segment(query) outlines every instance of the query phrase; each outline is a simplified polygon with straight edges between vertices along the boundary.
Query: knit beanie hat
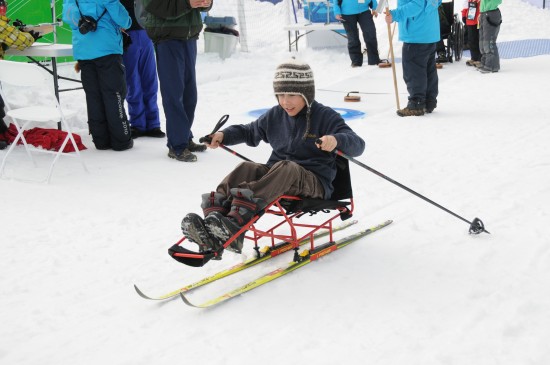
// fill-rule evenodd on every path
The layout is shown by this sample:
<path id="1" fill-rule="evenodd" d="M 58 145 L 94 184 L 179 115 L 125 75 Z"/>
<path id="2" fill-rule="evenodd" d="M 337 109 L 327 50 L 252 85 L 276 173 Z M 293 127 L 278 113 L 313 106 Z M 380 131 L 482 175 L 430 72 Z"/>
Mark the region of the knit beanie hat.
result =
<path id="1" fill-rule="evenodd" d="M 296 94 L 300 95 L 304 98 L 307 108 L 307 113 L 306 117 L 307 123 L 306 131 L 303 138 L 306 138 L 310 128 L 310 115 L 312 102 L 314 101 L 315 95 L 315 88 L 313 72 L 308 64 L 298 61 L 294 59 L 290 59 L 277 67 L 274 77 L 273 85 L 275 95 L 288 94 Z"/>

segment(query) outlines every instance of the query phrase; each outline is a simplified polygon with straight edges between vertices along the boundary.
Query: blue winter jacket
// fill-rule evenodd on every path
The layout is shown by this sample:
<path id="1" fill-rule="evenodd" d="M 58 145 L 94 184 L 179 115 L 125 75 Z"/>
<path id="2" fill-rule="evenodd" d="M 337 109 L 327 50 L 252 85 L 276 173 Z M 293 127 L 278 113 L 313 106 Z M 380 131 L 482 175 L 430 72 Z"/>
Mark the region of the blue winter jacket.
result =
<path id="1" fill-rule="evenodd" d="M 342 0 L 340 5 L 338 5 L 339 0 L 332 0 L 334 12 L 335 15 L 350 15 L 359 14 L 372 9 L 376 10 L 378 5 L 377 0 L 366 0 L 362 3 L 359 3 L 358 0 Z"/>
<path id="2" fill-rule="evenodd" d="M 273 150 L 271 155 L 266 165 L 270 167 L 278 161 L 289 160 L 297 163 L 306 169 L 316 174 L 324 188 L 325 199 L 329 199 L 333 191 L 332 182 L 336 175 L 336 155 L 319 149 L 315 146 L 315 139 L 327 135 L 333 135 L 337 141 L 337 148 L 346 154 L 354 157 L 362 154 L 365 148 L 365 142 L 350 128 L 336 111 L 313 100 L 311 108 L 310 130 L 306 139 L 302 139 L 306 128 L 306 107 L 294 117 L 290 117 L 279 104 L 272 108 L 251 124 L 231 126 L 223 130 L 224 136 L 223 142 L 226 146 L 241 143 L 245 143 L 250 146 L 256 146 L 262 141 L 270 144 Z"/>
<path id="3" fill-rule="evenodd" d="M 398 0 L 398 5 L 396 9 L 390 11 L 393 21 L 399 22 L 399 40 L 408 43 L 434 43 L 440 41 L 440 28 L 438 8 L 442 0 Z"/>
<path id="4" fill-rule="evenodd" d="M 119 0 L 78 0 L 79 7 L 77 7 L 75 0 L 63 0 L 63 21 L 71 26 L 72 32 L 73 53 L 75 60 L 89 60 L 112 54 L 123 54 L 121 28 L 126 29 L 131 26 L 131 19 L 128 13 Z M 78 31 L 78 25 L 81 14 L 92 17 L 97 20 L 106 8 L 106 11 L 97 24 L 97 30 L 83 35 Z"/>

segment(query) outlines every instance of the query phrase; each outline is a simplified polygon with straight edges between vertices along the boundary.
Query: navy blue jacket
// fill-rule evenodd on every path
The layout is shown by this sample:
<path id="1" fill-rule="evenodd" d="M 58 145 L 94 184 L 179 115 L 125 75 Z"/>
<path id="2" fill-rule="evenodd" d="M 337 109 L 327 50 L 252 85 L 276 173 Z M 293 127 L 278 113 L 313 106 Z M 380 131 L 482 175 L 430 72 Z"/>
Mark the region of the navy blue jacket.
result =
<path id="1" fill-rule="evenodd" d="M 337 148 L 346 154 L 353 157 L 361 155 L 365 148 L 365 141 L 350 128 L 336 111 L 313 100 L 311 108 L 311 115 L 310 130 L 306 139 L 302 138 L 305 132 L 306 124 L 306 106 L 296 117 L 291 117 L 278 105 L 272 108 L 251 124 L 231 126 L 223 130 L 224 135 L 223 144 L 230 145 L 242 143 L 255 147 L 262 141 L 270 144 L 273 150 L 271 155 L 266 164 L 270 167 L 278 161 L 289 160 L 297 163 L 308 170 L 316 174 L 324 188 L 325 199 L 329 199 L 333 191 L 332 182 L 336 175 L 336 154 L 318 149 L 314 142 L 317 138 L 327 135 L 333 135 L 337 141 Z"/>

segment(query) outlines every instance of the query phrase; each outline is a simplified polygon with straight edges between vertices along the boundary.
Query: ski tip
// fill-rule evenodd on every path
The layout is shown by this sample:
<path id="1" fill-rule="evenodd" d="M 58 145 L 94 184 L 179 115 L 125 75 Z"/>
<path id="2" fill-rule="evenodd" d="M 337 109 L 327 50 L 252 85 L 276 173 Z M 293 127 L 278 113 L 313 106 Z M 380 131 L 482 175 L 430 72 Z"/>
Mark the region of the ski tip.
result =
<path id="1" fill-rule="evenodd" d="M 143 293 L 137 286 L 137 285 L 134 284 L 134 288 L 139 296 L 143 297 L 142 298 L 151 300 L 154 299 L 150 297 Z"/>
<path id="2" fill-rule="evenodd" d="M 190 302 L 181 291 L 179 294 L 184 303 L 188 305 L 189 306 L 197 308 L 201 308 L 200 307 Z"/>

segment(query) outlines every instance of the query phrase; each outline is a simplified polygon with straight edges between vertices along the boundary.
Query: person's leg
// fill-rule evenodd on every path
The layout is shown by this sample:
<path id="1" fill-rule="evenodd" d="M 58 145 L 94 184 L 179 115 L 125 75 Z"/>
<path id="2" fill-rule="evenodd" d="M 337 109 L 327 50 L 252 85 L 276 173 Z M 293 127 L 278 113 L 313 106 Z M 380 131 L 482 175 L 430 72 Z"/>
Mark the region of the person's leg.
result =
<path id="1" fill-rule="evenodd" d="M 160 128 L 159 108 L 157 103 L 158 83 L 156 64 L 153 44 L 144 29 L 137 32 L 138 36 L 141 51 L 139 66 L 139 74 L 143 89 L 142 94 L 142 102 L 145 107 L 145 130 L 149 131 L 155 128 Z"/>
<path id="2" fill-rule="evenodd" d="M 367 53 L 368 65 L 376 65 L 380 62 L 377 39 L 376 29 L 371 12 L 369 10 L 358 15 L 358 21 L 362 31 L 364 40 L 366 45 Z"/>
<path id="3" fill-rule="evenodd" d="M 427 44 L 426 55 L 426 64 L 427 84 L 425 98 L 425 108 L 426 112 L 431 113 L 437 107 L 438 85 L 438 75 L 436 65 L 435 55 L 436 51 L 436 43 L 433 43 L 431 47 Z"/>
<path id="4" fill-rule="evenodd" d="M 220 182 L 216 190 L 217 192 L 222 194 L 227 197 L 230 197 L 230 190 L 233 188 L 240 187 L 241 183 L 250 181 L 254 181 L 258 180 L 267 173 L 268 173 L 269 169 L 266 165 L 253 162 L 244 162 L 240 164 Z"/>
<path id="5" fill-rule="evenodd" d="M 408 43 L 404 43 L 402 49 L 403 77 L 406 84 L 409 95 L 407 108 L 411 110 L 418 110 L 417 115 L 422 115 L 425 105 L 425 101 L 427 86 L 427 66 L 428 62 L 427 58 L 427 54 L 424 49 L 425 45 L 421 44 Z"/>
<path id="6" fill-rule="evenodd" d="M 133 137 L 138 137 L 140 133 L 144 132 L 146 128 L 145 107 L 144 102 L 143 88 L 148 84 L 142 84 L 139 71 L 141 67 L 141 46 L 139 42 L 139 31 L 127 31 L 132 41 L 128 48 L 124 51 L 123 58 L 125 69 L 127 92 L 126 100 L 128 104 L 128 111 L 130 123 L 133 128 L 137 130 L 136 133 Z"/>
<path id="7" fill-rule="evenodd" d="M 5 116 L 6 115 L 5 112 L 4 107 L 5 109 L 5 104 L 1 96 L 0 97 L 0 134 L 2 134 L 7 131 L 8 128 L 5 123 L 3 119 Z"/>
<path id="8" fill-rule="evenodd" d="M 195 111 L 198 99 L 196 79 L 196 69 L 197 47 L 197 40 L 189 40 L 184 42 L 185 50 L 184 57 L 185 55 L 185 66 L 184 64 L 185 74 L 184 103 L 184 108 L 188 121 L 188 131 L 187 129 L 188 140 L 190 140 L 193 136 L 191 129 L 194 121 Z"/>
<path id="9" fill-rule="evenodd" d="M 181 155 L 188 145 L 190 124 L 184 108 L 185 76 L 185 49 L 184 42 L 179 40 L 167 40 L 156 44 L 157 66 L 157 71 L 159 80 L 163 106 L 166 120 L 167 145 L 169 149 L 174 151 L 176 155 Z"/>
<path id="10" fill-rule="evenodd" d="M 471 26 L 467 26 L 468 38 L 469 47 L 471 55 L 471 60 L 474 61 L 480 61 L 481 59 L 481 54 L 479 44 L 479 30 L 477 26 L 478 25 L 469 25 Z"/>
<path id="11" fill-rule="evenodd" d="M 93 143 L 97 149 L 103 150 L 111 148 L 111 140 L 107 123 L 103 101 L 100 88 L 98 72 L 94 60 L 86 60 L 84 61 L 79 61 L 82 85 L 85 92 L 89 130 L 89 131 L 92 136 Z"/>
<path id="12" fill-rule="evenodd" d="M 233 198 L 230 212 L 225 216 L 218 212 L 211 213 L 205 219 L 205 226 L 211 236 L 216 238 L 222 246 L 257 214 L 263 210 L 265 206 L 284 194 L 315 198 L 324 198 L 324 190 L 318 178 L 311 172 L 291 161 L 280 161 L 272 166 L 266 174 L 256 181 L 244 181 L 240 183 L 238 188 L 233 188 L 230 192 Z M 233 251 L 240 252 L 242 248 L 244 238 L 242 234 L 232 242 L 230 247 Z"/>
<path id="13" fill-rule="evenodd" d="M 124 105 L 124 100 L 126 96 L 126 86 L 124 68 L 121 55 L 113 55 L 115 54 L 98 58 L 96 63 L 98 72 L 99 83 L 110 137 L 113 150 L 120 151 L 130 149 L 133 145 L 133 141 L 131 137 L 131 132 Z"/>
<path id="14" fill-rule="evenodd" d="M 363 55 L 361 49 L 361 43 L 359 38 L 358 21 L 358 15 L 342 15 L 343 20 L 343 25 L 346 32 L 348 52 L 353 66 L 362 66 L 363 62 Z"/>
<path id="15" fill-rule="evenodd" d="M 487 12 L 480 14 L 480 20 L 483 31 L 480 35 L 480 47 L 482 55 L 482 68 L 492 72 L 496 72 L 500 70 L 500 61 L 497 44 L 496 43 L 500 28 L 500 24 L 502 20 L 501 14 L 499 9 Z"/>
<path id="16" fill-rule="evenodd" d="M 296 163 L 291 161 L 286 160 L 278 162 L 271 167 L 267 173 L 258 180 L 254 181 L 245 181 L 239 184 L 239 188 L 249 189 L 254 192 L 254 196 L 263 200 L 267 203 L 271 202 L 282 195 L 292 195 L 313 198 L 324 198 L 324 188 L 315 174 Z"/>

